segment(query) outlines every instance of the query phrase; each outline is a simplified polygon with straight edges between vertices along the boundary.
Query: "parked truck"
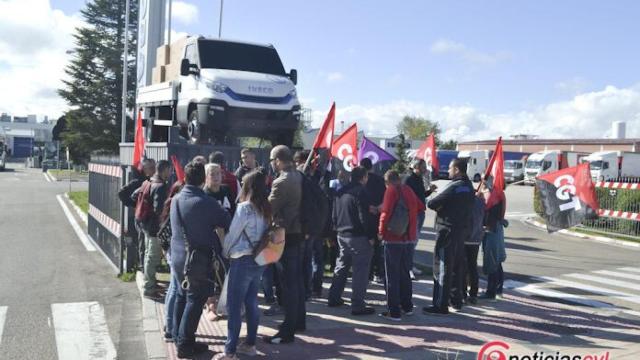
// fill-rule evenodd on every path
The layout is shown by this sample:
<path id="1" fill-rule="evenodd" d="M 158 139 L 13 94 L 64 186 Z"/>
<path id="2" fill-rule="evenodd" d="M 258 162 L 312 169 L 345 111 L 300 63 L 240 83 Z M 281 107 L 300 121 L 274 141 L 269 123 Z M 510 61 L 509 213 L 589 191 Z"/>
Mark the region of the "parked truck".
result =
<path id="1" fill-rule="evenodd" d="M 431 176 L 434 178 L 446 179 L 449 177 L 448 172 L 449 165 L 452 160 L 458 157 L 458 151 L 454 150 L 436 150 L 439 166 L 438 173 Z"/>
<path id="2" fill-rule="evenodd" d="M 589 162 L 591 175 L 594 181 L 606 181 L 615 180 L 621 178 L 631 178 L 636 179 L 640 178 L 640 153 L 625 152 L 619 151 L 601 151 L 590 154 L 581 160 Z"/>
<path id="3" fill-rule="evenodd" d="M 507 183 L 511 183 L 520 181 L 524 180 L 524 172 L 525 160 L 505 160 L 504 165 L 504 178 Z"/>
<path id="4" fill-rule="evenodd" d="M 531 185 L 535 184 L 535 178 L 538 176 L 578 165 L 580 161 L 586 154 L 582 153 L 556 150 L 548 150 L 531 154 L 527 159 L 525 167 L 525 184 Z"/>
<path id="5" fill-rule="evenodd" d="M 280 144 L 291 145 L 300 121 L 301 109 L 296 92 L 297 72 L 294 68 L 287 74 L 275 48 L 271 45 L 249 43 L 190 36 L 178 40 L 169 45 L 158 47 L 156 65 L 153 71 L 153 84 L 139 88 L 136 101 L 139 108 L 145 110 L 147 137 L 150 141 L 168 141 L 169 127 L 178 127 L 180 135 L 192 143 L 209 143 L 221 145 L 232 145 L 241 137 L 259 137 Z"/>

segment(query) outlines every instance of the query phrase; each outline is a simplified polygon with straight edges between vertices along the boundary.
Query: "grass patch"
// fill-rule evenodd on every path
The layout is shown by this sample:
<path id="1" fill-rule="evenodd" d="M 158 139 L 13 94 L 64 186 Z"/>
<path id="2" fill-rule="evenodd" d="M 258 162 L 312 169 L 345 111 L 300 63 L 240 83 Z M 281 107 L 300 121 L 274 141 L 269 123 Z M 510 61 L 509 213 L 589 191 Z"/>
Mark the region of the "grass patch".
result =
<path id="1" fill-rule="evenodd" d="M 640 238 L 611 233 L 607 232 L 603 232 L 595 230 L 587 229 L 579 227 L 576 227 L 571 229 L 573 231 L 584 234 L 598 236 L 602 236 L 614 239 L 620 240 L 640 243 Z"/>
<path id="2" fill-rule="evenodd" d="M 87 171 L 83 171 L 77 172 L 73 170 L 63 169 L 57 170 L 59 169 L 51 169 L 47 171 L 57 179 L 61 181 L 67 179 L 67 180 L 71 177 L 72 181 L 74 179 L 85 179 L 89 176 Z"/>
<path id="3" fill-rule="evenodd" d="M 134 272 L 126 272 L 119 275 L 118 276 L 119 279 L 124 282 L 132 282 L 136 280 L 136 273 Z"/>
<path id="4" fill-rule="evenodd" d="M 71 201 L 73 201 L 86 215 L 88 212 L 89 205 L 88 202 L 88 191 L 74 191 L 69 193 L 69 197 Z"/>

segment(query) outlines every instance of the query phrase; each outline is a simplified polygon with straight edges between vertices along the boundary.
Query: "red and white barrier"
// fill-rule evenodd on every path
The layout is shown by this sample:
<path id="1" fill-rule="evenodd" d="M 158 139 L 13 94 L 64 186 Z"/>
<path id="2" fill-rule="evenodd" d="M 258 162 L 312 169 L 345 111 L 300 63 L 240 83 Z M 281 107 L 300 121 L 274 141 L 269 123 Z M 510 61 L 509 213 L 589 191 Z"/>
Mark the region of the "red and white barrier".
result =
<path id="1" fill-rule="evenodd" d="M 113 177 L 116 177 L 121 178 L 122 176 L 122 168 L 118 166 L 98 164 L 93 163 L 89 163 L 89 171 Z"/>
<path id="2" fill-rule="evenodd" d="M 595 187 L 598 188 L 620 189 L 636 190 L 640 189 L 640 184 L 636 183 L 631 183 L 609 182 L 596 182 Z"/>
<path id="3" fill-rule="evenodd" d="M 107 215 L 92 205 L 90 204 L 88 213 L 115 236 L 120 238 L 120 233 L 121 229 L 120 224 L 115 220 L 111 218 Z"/>
<path id="4" fill-rule="evenodd" d="M 614 210 L 599 209 L 598 212 L 599 216 L 603 216 L 608 217 L 625 219 L 632 220 L 640 221 L 640 213 L 627 212 Z"/>

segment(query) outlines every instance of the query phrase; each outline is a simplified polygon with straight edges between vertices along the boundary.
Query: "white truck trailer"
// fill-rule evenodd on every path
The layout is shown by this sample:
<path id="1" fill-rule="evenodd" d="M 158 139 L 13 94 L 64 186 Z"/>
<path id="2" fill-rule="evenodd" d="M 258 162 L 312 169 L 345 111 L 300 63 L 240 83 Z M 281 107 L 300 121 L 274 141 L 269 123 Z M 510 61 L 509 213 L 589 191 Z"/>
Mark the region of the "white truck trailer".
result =
<path id="1" fill-rule="evenodd" d="M 619 151 L 601 151 L 593 153 L 582 159 L 584 161 L 589 162 L 591 175 L 594 181 L 604 181 L 615 180 L 621 178 L 630 178 L 635 179 L 640 178 L 640 153 L 636 153 Z"/>
<path id="2" fill-rule="evenodd" d="M 150 141 L 164 142 L 168 141 L 169 127 L 179 127 L 180 135 L 192 143 L 209 143 L 221 145 L 232 145 L 240 137 L 259 137 L 280 144 L 291 145 L 300 121 L 301 109 L 296 92 L 297 72 L 294 68 L 287 74 L 275 48 L 271 45 L 267 45 L 191 36 L 158 48 L 156 66 L 153 70 L 153 84 L 138 88 L 136 104 L 145 111 L 147 136 Z"/>
<path id="3" fill-rule="evenodd" d="M 536 177 L 545 174 L 554 172 L 566 168 L 575 166 L 579 164 L 580 159 L 586 155 L 581 153 L 575 152 L 556 150 L 548 150 L 531 154 L 527 159 L 525 167 L 525 184 L 534 185 Z"/>
<path id="4" fill-rule="evenodd" d="M 479 182 L 485 172 L 488 165 L 489 157 L 489 150 L 474 150 L 472 151 L 460 151 L 458 154 L 458 158 L 466 159 L 467 163 L 467 173 L 470 179 L 475 182 Z"/>

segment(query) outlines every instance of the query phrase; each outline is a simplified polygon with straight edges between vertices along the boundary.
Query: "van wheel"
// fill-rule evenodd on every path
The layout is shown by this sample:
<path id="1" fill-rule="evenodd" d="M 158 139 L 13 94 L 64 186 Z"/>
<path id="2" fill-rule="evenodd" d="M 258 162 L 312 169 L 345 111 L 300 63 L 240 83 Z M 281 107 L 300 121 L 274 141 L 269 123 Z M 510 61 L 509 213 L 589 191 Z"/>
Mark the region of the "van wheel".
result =
<path id="1" fill-rule="evenodd" d="M 189 142 L 193 144 L 203 144 L 208 142 L 207 132 L 205 126 L 199 123 L 198 114 L 197 110 L 193 110 L 189 116 L 189 121 L 187 129 L 187 133 Z"/>
<path id="2" fill-rule="evenodd" d="M 481 181 L 481 177 L 480 174 L 475 174 L 473 178 L 474 183 L 475 182 L 479 182 Z"/>

